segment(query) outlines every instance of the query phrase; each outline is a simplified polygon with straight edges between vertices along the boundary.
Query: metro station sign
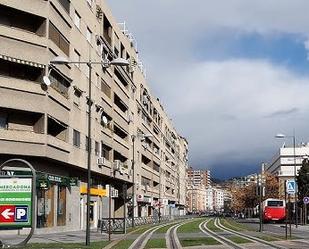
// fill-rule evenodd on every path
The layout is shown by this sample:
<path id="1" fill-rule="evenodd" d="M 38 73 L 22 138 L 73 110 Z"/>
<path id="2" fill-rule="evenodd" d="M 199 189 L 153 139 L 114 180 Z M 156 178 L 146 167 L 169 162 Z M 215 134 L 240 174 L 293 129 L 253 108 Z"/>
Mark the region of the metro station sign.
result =
<path id="1" fill-rule="evenodd" d="M 0 227 L 31 227 L 32 223 L 31 211 L 32 209 L 32 178 L 2 178 L 1 176 L 0 181 Z"/>

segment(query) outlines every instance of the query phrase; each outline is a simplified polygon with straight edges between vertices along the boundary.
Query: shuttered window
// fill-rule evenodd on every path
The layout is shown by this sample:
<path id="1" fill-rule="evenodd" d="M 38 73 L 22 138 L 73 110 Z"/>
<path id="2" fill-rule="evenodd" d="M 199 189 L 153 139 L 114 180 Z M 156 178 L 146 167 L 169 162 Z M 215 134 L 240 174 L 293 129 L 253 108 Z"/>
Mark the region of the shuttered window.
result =
<path id="1" fill-rule="evenodd" d="M 68 57 L 69 55 L 69 46 L 70 46 L 69 42 L 50 21 L 49 23 L 49 39 L 53 41 Z"/>

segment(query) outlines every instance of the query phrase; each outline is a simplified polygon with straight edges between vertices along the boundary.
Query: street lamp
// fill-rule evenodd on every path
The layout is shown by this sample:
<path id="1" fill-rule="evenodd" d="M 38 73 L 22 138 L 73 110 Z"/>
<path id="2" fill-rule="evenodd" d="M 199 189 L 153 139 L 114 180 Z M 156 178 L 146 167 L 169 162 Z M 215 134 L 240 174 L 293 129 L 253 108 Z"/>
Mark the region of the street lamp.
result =
<path id="1" fill-rule="evenodd" d="M 153 137 L 153 135 L 151 134 L 145 134 L 138 132 L 137 135 L 131 135 L 132 143 L 132 148 L 133 152 L 132 157 L 132 173 L 133 177 L 132 182 L 133 183 L 132 190 L 132 227 L 136 226 L 135 225 L 134 217 L 135 201 L 135 140 L 136 138 L 140 138 L 141 140 L 145 140 L 145 138 Z"/>
<path id="2" fill-rule="evenodd" d="M 88 100 L 88 147 L 87 170 L 87 205 L 86 238 L 86 245 L 89 246 L 90 244 L 90 204 L 91 172 L 91 105 L 92 107 L 91 83 L 92 65 L 97 64 L 102 65 L 103 68 L 107 68 L 113 65 L 116 66 L 128 66 L 129 62 L 122 58 L 118 58 L 111 60 L 105 59 L 99 62 L 88 60 L 90 61 L 81 61 L 73 62 L 64 57 L 58 56 L 50 60 L 49 64 L 53 65 L 57 65 L 80 64 L 86 64 L 89 68 L 89 77 L 88 89 L 89 93 Z"/>
<path id="3" fill-rule="evenodd" d="M 294 157 L 293 155 L 294 161 L 294 172 L 295 190 L 294 196 L 295 202 L 295 225 L 297 229 L 298 223 L 298 213 L 297 196 L 296 178 L 296 146 L 295 129 L 293 132 L 293 135 L 287 135 L 280 133 L 279 133 L 274 137 L 280 139 L 288 138 L 292 138 L 293 142 L 293 151 Z"/>

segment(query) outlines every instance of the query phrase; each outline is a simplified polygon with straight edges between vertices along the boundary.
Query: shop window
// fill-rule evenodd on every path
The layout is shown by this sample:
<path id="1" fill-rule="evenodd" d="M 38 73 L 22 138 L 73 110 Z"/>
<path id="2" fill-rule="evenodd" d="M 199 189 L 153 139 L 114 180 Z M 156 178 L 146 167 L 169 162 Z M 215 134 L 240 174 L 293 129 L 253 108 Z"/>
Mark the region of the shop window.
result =
<path id="1" fill-rule="evenodd" d="M 73 145 L 77 147 L 80 147 L 80 132 L 76 130 L 73 130 Z"/>
<path id="2" fill-rule="evenodd" d="M 65 226 L 66 224 L 66 187 L 64 186 L 58 186 L 57 197 L 57 226 Z"/>
<path id="3" fill-rule="evenodd" d="M 53 227 L 54 225 L 54 185 L 52 185 L 47 189 L 39 189 L 37 192 L 37 226 L 38 228 L 49 227 Z"/>

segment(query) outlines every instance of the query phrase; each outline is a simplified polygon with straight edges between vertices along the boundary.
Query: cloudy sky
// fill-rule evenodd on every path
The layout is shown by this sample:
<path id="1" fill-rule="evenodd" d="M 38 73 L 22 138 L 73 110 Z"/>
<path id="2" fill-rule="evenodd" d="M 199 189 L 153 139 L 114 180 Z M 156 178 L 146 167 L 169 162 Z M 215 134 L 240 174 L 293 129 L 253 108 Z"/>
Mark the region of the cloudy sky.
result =
<path id="1" fill-rule="evenodd" d="M 228 178 L 253 172 L 260 168 L 261 162 L 267 162 L 283 143 L 273 138 L 276 133 L 292 134 L 295 127 L 297 142 L 309 142 L 309 63 L 308 59 L 309 41 L 309 0 L 303 0 L 146 0 L 107 0 L 118 22 L 126 21 L 128 28 L 136 38 L 141 57 L 147 69 L 147 78 L 152 90 L 160 99 L 181 134 L 188 138 L 190 145 L 190 162 L 193 167 L 211 169 L 213 177 Z"/>

